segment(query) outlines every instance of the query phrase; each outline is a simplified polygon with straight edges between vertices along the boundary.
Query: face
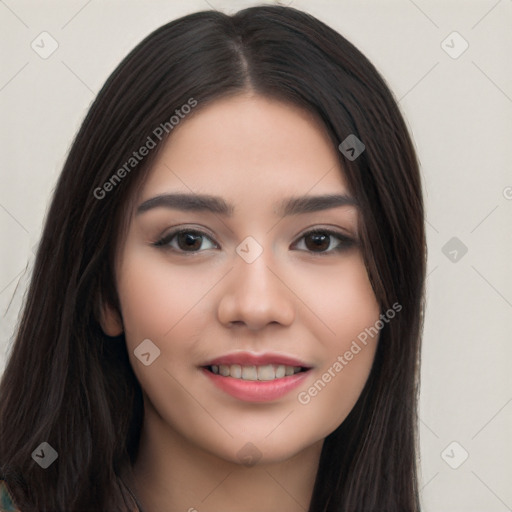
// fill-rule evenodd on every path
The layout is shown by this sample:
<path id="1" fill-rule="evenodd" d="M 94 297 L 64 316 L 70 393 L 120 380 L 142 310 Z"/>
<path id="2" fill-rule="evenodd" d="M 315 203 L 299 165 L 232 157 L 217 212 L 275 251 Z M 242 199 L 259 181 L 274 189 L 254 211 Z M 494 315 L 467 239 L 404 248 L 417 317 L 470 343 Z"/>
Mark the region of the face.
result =
<path id="1" fill-rule="evenodd" d="M 363 344 L 357 338 L 379 320 L 379 308 L 366 272 L 358 240 L 359 210 L 346 185 L 337 154 L 323 127 L 308 113 L 287 104 L 250 94 L 218 100 L 184 121 L 173 132 L 139 193 L 125 239 L 118 251 L 116 279 L 120 303 L 120 316 L 133 368 L 144 392 L 146 428 L 226 460 L 239 463 L 284 461 L 319 443 L 342 423 L 355 404 L 368 377 L 374 357 L 377 338 Z M 117 330 L 112 312 L 103 321 L 105 331 Z"/>

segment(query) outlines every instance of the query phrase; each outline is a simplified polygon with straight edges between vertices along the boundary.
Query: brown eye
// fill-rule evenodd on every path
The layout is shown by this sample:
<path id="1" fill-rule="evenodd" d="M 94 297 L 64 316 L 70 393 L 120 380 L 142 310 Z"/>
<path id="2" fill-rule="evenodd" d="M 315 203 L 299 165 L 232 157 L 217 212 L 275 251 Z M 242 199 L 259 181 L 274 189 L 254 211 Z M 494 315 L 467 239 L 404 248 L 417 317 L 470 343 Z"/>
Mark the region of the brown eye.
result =
<path id="1" fill-rule="evenodd" d="M 315 251 L 324 251 L 328 249 L 331 241 L 329 235 L 325 234 L 318 234 L 314 233 L 308 235 L 304 237 L 305 239 L 305 244 L 308 250 Z"/>
<path id="2" fill-rule="evenodd" d="M 341 233 L 329 230 L 315 230 L 304 234 L 299 240 L 297 244 L 299 250 L 320 254 L 328 254 L 341 251 L 347 249 L 355 244 L 355 241 L 351 238 Z"/>
<path id="3" fill-rule="evenodd" d="M 201 248 L 202 242 L 202 235 L 190 232 L 181 232 L 176 235 L 177 244 L 180 249 L 185 251 L 192 250 L 197 250 Z"/>
<path id="4" fill-rule="evenodd" d="M 155 246 L 173 250 L 179 252 L 187 252 L 192 253 L 197 252 L 201 252 L 206 249 L 217 248 L 216 244 L 212 242 L 210 237 L 200 231 L 188 229 L 182 229 L 168 234 L 158 241 L 154 243 Z M 206 242 L 206 247 L 203 246 Z"/>

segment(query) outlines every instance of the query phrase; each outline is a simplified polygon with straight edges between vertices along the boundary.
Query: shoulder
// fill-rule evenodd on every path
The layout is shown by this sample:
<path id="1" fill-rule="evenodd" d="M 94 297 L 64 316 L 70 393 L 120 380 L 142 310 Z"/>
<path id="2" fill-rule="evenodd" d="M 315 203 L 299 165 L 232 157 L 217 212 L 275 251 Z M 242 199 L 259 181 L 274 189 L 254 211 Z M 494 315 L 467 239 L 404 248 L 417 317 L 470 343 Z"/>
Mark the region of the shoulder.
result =
<path id="1" fill-rule="evenodd" d="M 21 512 L 15 508 L 10 495 L 8 491 L 7 486 L 4 480 L 0 480 L 0 512 Z"/>

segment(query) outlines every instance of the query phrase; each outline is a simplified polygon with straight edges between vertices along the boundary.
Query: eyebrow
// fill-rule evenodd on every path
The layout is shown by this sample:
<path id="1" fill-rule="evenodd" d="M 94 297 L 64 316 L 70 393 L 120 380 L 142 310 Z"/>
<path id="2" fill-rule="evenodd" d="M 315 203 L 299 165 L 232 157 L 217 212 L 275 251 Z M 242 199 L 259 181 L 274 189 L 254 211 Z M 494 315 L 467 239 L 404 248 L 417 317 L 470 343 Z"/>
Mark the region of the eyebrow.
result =
<path id="1" fill-rule="evenodd" d="M 165 208 L 176 209 L 184 211 L 205 211 L 226 216 L 232 216 L 234 211 L 234 206 L 226 202 L 223 198 L 216 196 L 201 194 L 175 193 L 171 194 L 164 194 L 156 196 L 145 201 L 137 207 L 137 215 L 148 211 L 155 208 Z M 282 217 L 315 212 L 345 206 L 357 206 L 357 201 L 349 195 L 341 194 L 329 194 L 325 195 L 292 197 L 282 200 L 278 205 L 277 214 Z"/>

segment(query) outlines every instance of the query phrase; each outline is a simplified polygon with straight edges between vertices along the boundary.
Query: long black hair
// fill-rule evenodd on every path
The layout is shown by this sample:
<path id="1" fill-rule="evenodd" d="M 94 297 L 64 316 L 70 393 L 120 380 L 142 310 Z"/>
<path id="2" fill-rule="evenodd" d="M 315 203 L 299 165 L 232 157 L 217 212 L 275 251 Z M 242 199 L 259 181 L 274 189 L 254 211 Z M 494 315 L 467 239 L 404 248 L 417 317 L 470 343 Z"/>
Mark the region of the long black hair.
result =
<path id="1" fill-rule="evenodd" d="M 290 7 L 262 6 L 245 9 L 231 16 L 215 11 L 197 12 L 157 28 L 126 57 L 108 79 L 90 109 L 74 141 L 56 187 L 46 220 L 16 337 L 0 385 L 0 478 L 5 478 L 16 504 L 24 512 L 96 510 L 113 512 L 134 510 L 134 502 L 120 482 L 121 471 L 136 460 L 143 415 L 142 391 L 130 365 L 123 335 L 110 339 L 100 328 L 99 313 L 102 302 L 119 307 L 114 280 L 114 256 L 126 219 L 127 208 L 172 129 L 165 130 L 157 147 L 123 174 L 121 179 L 113 178 L 155 130 L 193 97 L 195 114 L 211 101 L 248 90 L 305 108 L 323 122 L 335 148 L 351 134 L 364 142 L 365 150 L 356 160 L 337 152 L 350 190 L 362 208 L 361 238 L 366 268 L 382 312 L 399 303 L 403 308 L 394 320 L 383 326 L 372 370 L 360 398 L 345 421 L 325 439 L 309 512 L 418 511 L 417 454 L 417 403 L 426 252 L 421 182 L 415 150 L 394 97 L 374 66 L 344 37 L 310 15 Z M 44 471 L 31 458 L 32 451 L 46 441 L 58 452 L 58 460 Z"/>

